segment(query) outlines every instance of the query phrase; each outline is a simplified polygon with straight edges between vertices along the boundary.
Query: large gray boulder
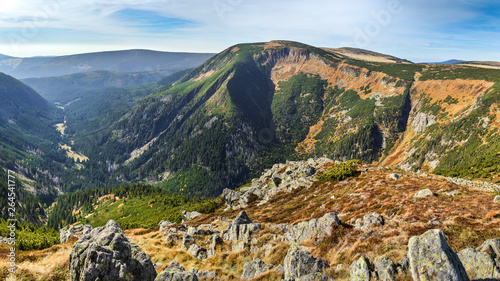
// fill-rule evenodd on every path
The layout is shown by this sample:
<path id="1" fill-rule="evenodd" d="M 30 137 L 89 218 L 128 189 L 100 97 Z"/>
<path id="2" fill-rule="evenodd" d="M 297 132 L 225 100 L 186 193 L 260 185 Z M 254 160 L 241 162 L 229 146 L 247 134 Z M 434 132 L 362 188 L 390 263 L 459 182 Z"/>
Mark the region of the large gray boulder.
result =
<path id="1" fill-rule="evenodd" d="M 174 261 L 172 261 L 170 265 L 166 268 L 159 274 L 158 275 L 154 281 L 198 281 L 198 279 L 197 275 L 195 271 L 185 271 L 184 267 L 181 266 L 178 262 Z"/>
<path id="2" fill-rule="evenodd" d="M 314 237 L 319 240 L 332 234 L 332 227 L 341 225 L 341 223 L 338 217 L 335 213 L 327 213 L 322 217 L 318 219 L 313 219 L 309 221 L 302 222 L 292 226 L 283 224 L 272 226 L 272 228 L 278 228 L 282 230 L 284 234 L 287 241 L 293 243 L 297 243 L 299 244 Z"/>
<path id="3" fill-rule="evenodd" d="M 239 250 L 243 250 L 250 241 L 252 234 L 259 230 L 261 226 L 259 223 L 253 223 L 248 216 L 245 211 L 241 211 L 235 218 L 228 226 L 228 230 L 223 232 L 223 236 L 224 240 L 230 240 L 233 244 L 233 250 L 237 251 Z"/>
<path id="4" fill-rule="evenodd" d="M 352 264 L 351 263 L 350 270 L 350 281 L 369 281 L 370 279 L 371 272 L 370 271 L 370 266 L 369 261 L 368 259 L 364 257 L 360 257 L 359 259 Z"/>
<path id="5" fill-rule="evenodd" d="M 284 281 L 307 280 L 331 280 L 331 278 L 326 276 L 322 274 L 323 270 L 329 268 L 328 263 L 323 260 L 319 258 L 314 258 L 311 253 L 299 249 L 299 247 L 294 246 L 289 249 L 284 260 Z"/>
<path id="6" fill-rule="evenodd" d="M 377 257 L 374 262 L 375 266 L 375 270 L 377 274 L 378 278 L 379 281 L 395 281 L 396 270 L 396 266 L 392 260 L 390 258 L 386 257 Z"/>
<path id="7" fill-rule="evenodd" d="M 254 258 L 254 263 L 250 262 L 245 263 L 244 269 L 241 278 L 243 280 L 255 278 L 264 273 L 270 270 L 274 270 L 275 269 L 280 271 L 283 272 L 283 268 L 281 265 L 277 267 L 273 265 L 267 265 L 261 260 L 257 258 Z"/>
<path id="8" fill-rule="evenodd" d="M 92 230 L 92 226 L 90 225 L 78 225 L 74 226 L 68 226 L 61 229 L 60 230 L 60 243 L 64 244 L 65 243 L 67 242 L 69 238 L 74 237 L 79 238 L 83 235 L 87 234 Z"/>
<path id="9" fill-rule="evenodd" d="M 469 280 L 468 276 L 462 263 L 455 252 L 448 246 L 445 235 L 441 230 L 435 229 L 434 230 L 430 230 L 419 236 L 415 236 L 410 238 L 408 246 L 408 254 L 410 269 L 413 279 L 414 280 L 437 280 L 458 281 Z"/>
<path id="10" fill-rule="evenodd" d="M 183 222 L 189 221 L 197 217 L 202 215 L 202 214 L 196 211 L 191 212 L 183 211 L 181 214 Z"/>
<path id="11" fill-rule="evenodd" d="M 94 229 L 91 232 L 81 236 L 79 241 L 74 245 L 70 254 L 70 258 L 69 263 L 71 280 L 78 281 L 112 280 L 119 281 L 143 281 L 154 280 L 157 274 L 151 261 L 147 255 L 141 251 L 138 246 L 129 242 L 119 225 L 115 221 L 111 220 L 105 226 Z"/>
<path id="12" fill-rule="evenodd" d="M 226 188 L 227 189 L 224 189 L 221 195 L 224 200 L 226 206 L 229 208 L 237 207 L 239 204 L 239 200 L 242 195 L 242 193 Z"/>
<path id="13" fill-rule="evenodd" d="M 469 274 L 469 278 L 473 280 L 480 279 L 500 279 L 500 272 L 496 265 L 494 260 L 488 253 L 479 251 L 471 248 L 467 248 L 458 253 L 458 257 L 459 257 L 466 270 Z"/>

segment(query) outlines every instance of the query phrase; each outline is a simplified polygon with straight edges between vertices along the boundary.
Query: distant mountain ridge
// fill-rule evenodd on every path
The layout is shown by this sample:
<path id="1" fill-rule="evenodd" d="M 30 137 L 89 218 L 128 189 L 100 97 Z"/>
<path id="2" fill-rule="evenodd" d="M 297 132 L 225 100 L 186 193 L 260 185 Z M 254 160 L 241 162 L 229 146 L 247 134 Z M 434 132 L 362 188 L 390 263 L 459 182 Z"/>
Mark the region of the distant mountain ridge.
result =
<path id="1" fill-rule="evenodd" d="M 143 72 L 166 71 L 170 74 L 182 70 L 195 67 L 214 55 L 209 53 L 195 53 L 165 52 L 146 50 L 125 50 L 121 51 L 111 51 L 51 57 L 18 58 L 0 55 L 0 71 L 13 76 L 19 79 L 61 76 L 84 72 L 105 70 L 119 72 Z"/>

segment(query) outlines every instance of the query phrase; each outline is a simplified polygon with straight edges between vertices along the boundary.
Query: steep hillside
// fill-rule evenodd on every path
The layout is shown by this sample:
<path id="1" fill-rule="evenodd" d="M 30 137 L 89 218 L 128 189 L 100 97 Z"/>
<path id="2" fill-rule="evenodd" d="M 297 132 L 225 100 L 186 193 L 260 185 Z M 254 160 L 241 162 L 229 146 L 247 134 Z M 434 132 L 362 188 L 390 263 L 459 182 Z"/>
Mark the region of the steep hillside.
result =
<path id="1" fill-rule="evenodd" d="M 122 51 L 113 51 L 82 54 L 54 57 L 13 58 L 11 57 L 5 58 L 0 61 L 0 72 L 4 72 L 19 79 L 44 77 L 61 76 L 77 73 L 105 70 L 119 72 L 138 72 L 167 71 L 171 74 L 184 69 L 192 68 L 197 66 L 212 56 L 214 54 L 194 53 L 185 53 L 163 52 L 144 50 L 126 50 Z"/>
<path id="2" fill-rule="evenodd" d="M 59 135 L 53 126 L 61 120 L 62 116 L 57 108 L 51 105 L 36 92 L 31 88 L 10 76 L 0 73 L 0 99 L 3 101 L 0 105 L 0 145 L 2 146 L 0 158 L 3 166 L 14 167 L 14 161 L 27 158 L 29 152 L 41 154 L 43 151 L 47 152 L 58 139 Z"/>

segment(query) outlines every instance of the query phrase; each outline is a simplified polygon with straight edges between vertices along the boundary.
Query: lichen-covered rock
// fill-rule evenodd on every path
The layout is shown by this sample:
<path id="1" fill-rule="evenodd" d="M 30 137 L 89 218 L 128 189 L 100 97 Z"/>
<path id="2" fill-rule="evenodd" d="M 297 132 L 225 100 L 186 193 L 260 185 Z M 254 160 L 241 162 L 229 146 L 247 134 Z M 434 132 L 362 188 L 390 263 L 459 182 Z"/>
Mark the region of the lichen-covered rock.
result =
<path id="1" fill-rule="evenodd" d="M 497 265 L 500 265 L 500 239 L 487 239 L 479 249 L 480 251 L 488 253 L 495 261 Z"/>
<path id="2" fill-rule="evenodd" d="M 469 277 L 473 280 L 480 279 L 500 279 L 500 272 L 498 268 L 497 268 L 493 259 L 488 253 L 479 251 L 471 248 L 467 248 L 458 253 L 458 256 L 467 272 L 469 273 Z"/>
<path id="3" fill-rule="evenodd" d="M 90 225 L 77 225 L 75 226 L 68 226 L 61 229 L 60 230 L 60 243 L 65 243 L 67 242 L 69 238 L 74 237 L 79 238 L 83 235 L 88 234 L 92 230 L 92 226 Z"/>
<path id="4" fill-rule="evenodd" d="M 244 269 L 242 274 L 241 279 L 245 280 L 248 279 L 255 278 L 260 275 L 270 270 L 276 269 L 280 271 L 284 271 L 283 270 L 282 266 L 276 267 L 273 265 L 267 265 L 261 260 L 257 258 L 254 258 L 254 263 L 250 262 L 245 263 Z"/>
<path id="5" fill-rule="evenodd" d="M 94 229 L 91 232 L 81 236 L 79 241 L 73 247 L 70 256 L 70 272 L 71 280 L 78 281 L 110 280 L 123 281 L 145 281 L 154 280 L 156 273 L 155 269 L 149 257 L 140 250 L 138 246 L 129 242 L 119 225 L 115 221 L 111 220 L 105 226 Z"/>
<path id="6" fill-rule="evenodd" d="M 172 261 L 170 265 L 166 268 L 159 274 L 158 275 L 154 281 L 195 281 L 199 280 L 195 272 L 191 271 L 185 271 L 184 267 L 181 266 L 178 262 L 174 261 Z"/>
<path id="7" fill-rule="evenodd" d="M 303 222 L 293 226 L 282 224 L 272 226 L 272 228 L 278 228 L 282 230 L 287 241 L 294 243 L 301 243 L 314 237 L 321 239 L 331 235 L 332 226 L 337 226 L 341 224 L 341 223 L 338 217 L 335 213 L 327 213 L 321 218 Z"/>
<path id="8" fill-rule="evenodd" d="M 196 211 L 191 212 L 183 211 L 181 214 L 183 222 L 189 221 L 197 217 L 202 215 L 202 214 Z"/>
<path id="9" fill-rule="evenodd" d="M 393 173 L 390 175 L 390 179 L 395 180 L 397 180 L 401 178 L 401 174 Z"/>
<path id="10" fill-rule="evenodd" d="M 376 258 L 374 263 L 378 278 L 379 281 L 394 281 L 395 279 L 396 271 L 396 267 L 394 263 L 390 258 L 386 257 L 380 257 Z"/>
<path id="11" fill-rule="evenodd" d="M 200 260 L 205 260 L 207 257 L 207 250 L 199 245 L 194 244 L 192 245 L 191 245 L 187 252 L 192 256 Z"/>
<path id="12" fill-rule="evenodd" d="M 408 246 L 408 254 L 410 269 L 412 274 L 413 280 L 441 280 L 458 281 L 469 280 L 466 271 L 457 255 L 448 245 L 444 234 L 441 230 L 436 229 L 430 230 L 419 236 L 415 236 L 410 238 Z"/>
<path id="13" fill-rule="evenodd" d="M 368 259 L 364 257 L 360 257 L 359 259 L 352 264 L 351 263 L 350 270 L 350 281 L 369 281 L 371 273 L 370 272 L 370 266 L 369 261 Z"/>
<path id="14" fill-rule="evenodd" d="M 414 195 L 414 198 L 427 198 L 425 197 L 433 196 L 434 195 L 432 191 L 431 190 L 427 188 L 428 189 L 425 189 L 421 190 Z"/>
<path id="15" fill-rule="evenodd" d="M 216 278 L 217 277 L 217 273 L 213 271 L 205 271 L 201 270 L 197 272 L 196 275 L 199 278 L 197 279 L 206 280 L 212 280 Z"/>
<path id="16" fill-rule="evenodd" d="M 363 217 L 363 220 L 357 219 L 354 228 L 358 230 L 369 231 L 371 228 L 372 224 L 375 226 L 383 226 L 384 224 L 384 218 L 378 213 L 375 212 L 367 214 Z"/>
<path id="17" fill-rule="evenodd" d="M 396 267 L 396 271 L 397 269 L 398 274 L 406 274 L 408 271 L 409 265 L 409 261 L 408 257 L 405 257 L 405 258 L 397 262 Z"/>
<path id="18" fill-rule="evenodd" d="M 330 278 L 325 276 L 322 274 L 323 270 L 329 268 L 329 264 L 319 258 L 314 258 L 311 253 L 299 249 L 299 247 L 294 246 L 289 249 L 284 260 L 284 281 L 307 280 L 313 280 L 317 279 L 324 280 L 329 280 Z"/>

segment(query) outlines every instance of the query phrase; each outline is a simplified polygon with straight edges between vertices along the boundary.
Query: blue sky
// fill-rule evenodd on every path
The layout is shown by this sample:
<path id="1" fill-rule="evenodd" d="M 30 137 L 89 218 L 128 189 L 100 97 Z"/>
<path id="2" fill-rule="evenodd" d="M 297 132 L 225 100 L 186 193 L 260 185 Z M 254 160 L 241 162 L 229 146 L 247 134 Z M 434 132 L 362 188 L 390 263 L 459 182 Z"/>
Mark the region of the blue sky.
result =
<path id="1" fill-rule="evenodd" d="M 320 47 L 357 47 L 385 53 L 418 62 L 454 59 L 500 61 L 500 4 L 495 1 L 471 0 L 353 0 L 347 1 L 325 0 L 102 0 L 18 0 L 13 3 L 2 3 L 0 10 L 0 53 L 18 57 L 73 54 L 87 52 L 138 48 L 168 51 L 219 52 L 232 45 L 245 42 L 260 42 L 280 39 L 298 41 Z"/>

